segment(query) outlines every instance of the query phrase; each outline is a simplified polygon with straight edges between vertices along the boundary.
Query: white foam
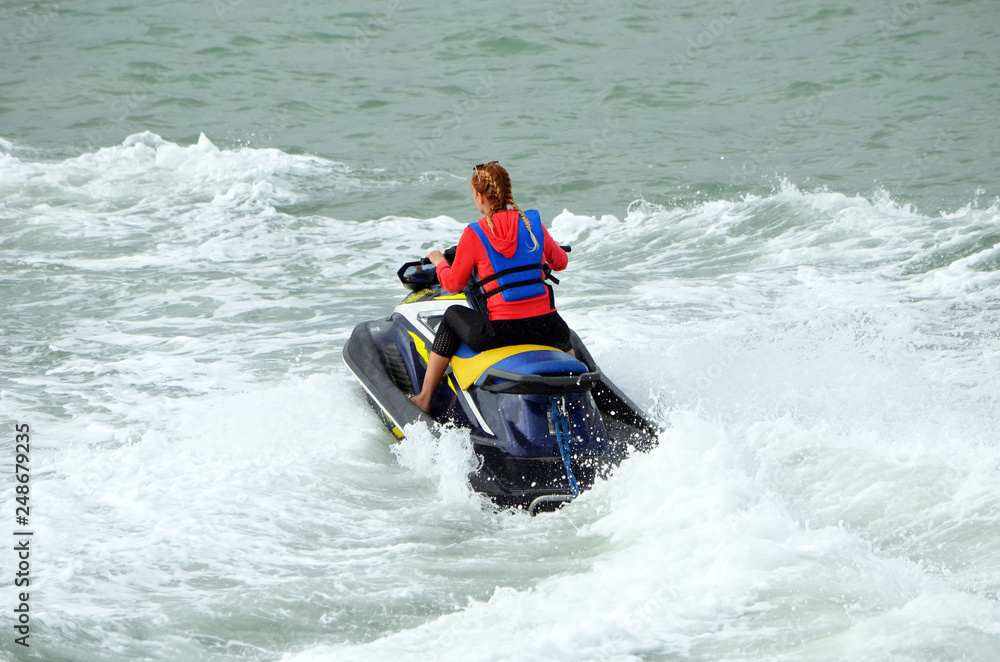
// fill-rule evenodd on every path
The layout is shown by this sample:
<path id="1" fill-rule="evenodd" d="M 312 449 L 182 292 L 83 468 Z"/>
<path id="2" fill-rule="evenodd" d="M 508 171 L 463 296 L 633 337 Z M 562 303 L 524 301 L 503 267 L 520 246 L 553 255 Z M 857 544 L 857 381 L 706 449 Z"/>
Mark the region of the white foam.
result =
<path id="1" fill-rule="evenodd" d="M 127 137 L 121 145 L 103 148 L 60 162 L 28 162 L 5 160 L 0 188 L 15 208 L 42 199 L 55 207 L 66 206 L 90 216 L 91 233 L 105 236 L 110 228 L 135 221 L 135 214 L 169 218 L 201 206 L 214 204 L 232 211 L 294 202 L 295 196 L 285 179 L 291 177 L 323 177 L 328 186 L 358 186 L 344 165 L 316 157 L 289 155 L 275 149 L 254 149 L 220 150 L 203 133 L 195 145 L 181 146 L 147 132 Z M 61 231 L 73 234 L 79 232 L 70 218 L 61 222 Z"/>
<path id="2" fill-rule="evenodd" d="M 581 523 L 576 542 L 564 542 L 558 553 L 572 554 L 575 546 L 595 535 L 607 538 L 612 545 L 586 571 L 553 576 L 526 590 L 499 586 L 487 601 L 475 601 L 462 610 L 366 644 L 322 646 L 283 659 L 298 662 L 325 659 L 352 660 L 428 659 L 453 660 L 523 659 L 527 660 L 628 659 L 654 653 L 658 656 L 707 657 L 720 646 L 765 655 L 777 639 L 813 642 L 799 650 L 792 644 L 789 660 L 807 652 L 831 656 L 863 650 L 861 633 L 879 633 L 885 650 L 907 650 L 916 631 L 928 646 L 955 629 L 965 632 L 963 639 L 989 647 L 997 634 L 995 603 L 948 588 L 940 579 L 926 576 L 918 564 L 878 554 L 865 540 L 838 525 L 810 525 L 797 519 L 757 476 L 753 460 L 728 438 L 724 429 L 687 414 L 679 414 L 655 451 L 628 461 L 612 479 L 586 494 L 564 515 Z M 933 617 L 920 607 L 933 604 Z M 929 632 L 923 626 L 930 621 L 938 622 Z M 824 639 L 830 630 L 844 633 Z"/>
<path id="3" fill-rule="evenodd" d="M 19 402 L 45 413 L 37 488 L 48 504 L 39 519 L 40 565 L 51 578 L 44 617 L 47 631 L 76 651 L 95 637 L 124 654 L 198 657 L 201 644 L 149 643 L 134 632 L 206 633 L 196 614 L 233 614 L 213 622 L 212 635 L 265 658 L 325 642 L 286 659 L 646 659 L 651 657 L 833 659 L 863 656 L 866 638 L 886 657 L 938 650 L 951 635 L 965 652 L 995 651 L 1000 461 L 996 439 L 1000 366 L 994 325 L 997 247 L 984 240 L 1000 231 L 999 210 L 969 207 L 931 218 L 879 191 L 872 199 L 782 185 L 771 195 L 670 207 L 637 201 L 619 217 L 560 213 L 551 224 L 555 239 L 575 246 L 556 301 L 604 370 L 625 392 L 671 426 L 649 455 L 637 455 L 561 512 L 536 518 L 482 509 L 465 476 L 474 461 L 466 431 L 413 428 L 397 447 L 340 363 L 339 351 L 356 322 L 386 315 L 405 293 L 393 279 L 398 264 L 458 236 L 462 225 L 449 217 L 356 220 L 285 214 L 282 204 L 308 200 L 311 186 L 327 178 L 346 188 L 378 187 L 333 162 L 270 150 L 220 149 L 207 138 L 183 147 L 147 133 L 61 163 L 39 163 L 0 154 L 0 190 L 10 216 L 8 258 L 27 269 L 43 295 L 21 311 L 48 336 L 29 348 L 38 371 L 12 374 Z M 288 636 L 267 650 L 255 614 Z"/>
<path id="4" fill-rule="evenodd" d="M 411 424 L 404 429 L 405 437 L 392 449 L 400 464 L 421 477 L 437 480 L 437 489 L 442 504 L 450 508 L 461 508 L 478 510 L 484 505 L 481 497 L 472 492 L 467 475 L 478 467 L 477 457 L 473 451 L 468 430 L 441 428 L 435 435 L 424 424 Z"/>

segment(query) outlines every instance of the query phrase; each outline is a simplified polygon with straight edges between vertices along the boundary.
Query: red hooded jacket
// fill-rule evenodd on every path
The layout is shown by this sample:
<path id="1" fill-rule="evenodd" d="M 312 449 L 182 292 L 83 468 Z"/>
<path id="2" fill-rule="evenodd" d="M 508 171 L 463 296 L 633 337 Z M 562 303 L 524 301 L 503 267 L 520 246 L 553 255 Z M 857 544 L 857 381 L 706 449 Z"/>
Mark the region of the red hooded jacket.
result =
<path id="1" fill-rule="evenodd" d="M 463 291 L 475 267 L 480 280 L 494 273 L 486 250 L 475 231 L 470 227 L 466 227 L 460 239 L 452 266 L 442 261 L 437 268 L 438 280 L 444 288 L 451 292 Z M 518 301 L 505 301 L 502 296 L 492 296 L 487 300 L 490 318 L 494 320 L 522 319 L 547 314 L 553 311 L 548 293 Z M 494 249 L 509 258 L 516 252 L 518 226 L 523 223 L 516 210 L 505 210 L 493 214 L 492 219 L 496 234 L 489 229 L 484 216 L 478 222 Z M 556 272 L 566 268 L 568 261 L 567 253 L 551 238 L 546 228 L 542 226 L 543 238 L 538 238 L 543 245 L 543 263 L 547 263 Z M 494 281 L 484 286 L 488 292 L 499 285 Z"/>

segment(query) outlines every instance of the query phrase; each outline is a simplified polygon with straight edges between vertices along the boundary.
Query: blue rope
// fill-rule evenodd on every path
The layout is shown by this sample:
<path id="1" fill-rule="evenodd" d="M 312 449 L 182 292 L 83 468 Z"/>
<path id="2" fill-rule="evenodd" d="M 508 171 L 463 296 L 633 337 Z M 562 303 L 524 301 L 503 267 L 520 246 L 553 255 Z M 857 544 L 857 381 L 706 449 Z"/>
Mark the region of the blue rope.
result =
<path id="1" fill-rule="evenodd" d="M 563 462 L 570 489 L 575 498 L 580 493 L 577 481 L 571 467 L 570 440 L 568 420 L 565 414 L 559 407 L 560 396 L 549 395 L 550 407 L 550 419 L 555 430 L 557 443 Z"/>

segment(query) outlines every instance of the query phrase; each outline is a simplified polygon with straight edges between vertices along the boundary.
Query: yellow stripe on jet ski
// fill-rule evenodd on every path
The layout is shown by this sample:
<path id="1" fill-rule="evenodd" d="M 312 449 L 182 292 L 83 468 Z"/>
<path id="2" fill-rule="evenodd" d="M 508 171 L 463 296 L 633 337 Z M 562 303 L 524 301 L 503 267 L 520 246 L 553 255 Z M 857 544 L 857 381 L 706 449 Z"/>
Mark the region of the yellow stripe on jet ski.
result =
<path id="1" fill-rule="evenodd" d="M 451 367 L 460 384 L 461 388 L 466 389 L 477 381 L 487 369 L 502 360 L 517 354 L 530 351 L 545 350 L 561 351 L 554 347 L 538 345 L 525 344 L 502 347 L 486 351 L 469 358 L 461 358 L 456 355 L 452 358 Z"/>
<path id="2" fill-rule="evenodd" d="M 434 300 L 458 300 L 467 298 L 465 293 L 458 293 L 460 294 L 446 295 L 442 295 L 434 297 Z"/>
<path id="3" fill-rule="evenodd" d="M 429 362 L 429 355 L 426 344 L 420 337 L 411 331 L 408 331 L 409 335 L 413 338 L 416 350 L 424 360 L 426 366 Z M 457 394 L 458 392 L 454 380 L 445 381 L 451 389 Z"/>
<path id="4" fill-rule="evenodd" d="M 408 331 L 409 335 L 414 339 L 415 347 L 420 356 L 424 359 L 425 365 L 429 362 L 429 356 L 425 341 L 417 335 L 411 331 Z"/>
<path id="5" fill-rule="evenodd" d="M 402 302 L 404 304 L 414 303 L 432 297 L 433 293 L 433 290 L 426 288 L 412 293 L 405 298 Z"/>

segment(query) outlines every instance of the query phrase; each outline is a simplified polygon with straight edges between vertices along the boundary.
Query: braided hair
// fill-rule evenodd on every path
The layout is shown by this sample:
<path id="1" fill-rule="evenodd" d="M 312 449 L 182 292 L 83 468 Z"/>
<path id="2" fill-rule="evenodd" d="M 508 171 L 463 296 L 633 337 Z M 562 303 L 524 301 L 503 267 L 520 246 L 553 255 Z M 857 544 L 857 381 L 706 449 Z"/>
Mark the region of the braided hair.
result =
<path id="1" fill-rule="evenodd" d="M 530 235 L 533 243 L 531 250 L 536 251 L 540 245 L 538 240 L 535 236 L 525 215 L 513 200 L 510 178 L 508 172 L 496 162 L 492 162 L 475 167 L 471 182 L 474 191 L 483 195 L 487 203 L 486 222 L 491 232 L 496 235 L 492 220 L 493 213 L 505 210 L 509 207 L 514 209 L 522 220 Z"/>

